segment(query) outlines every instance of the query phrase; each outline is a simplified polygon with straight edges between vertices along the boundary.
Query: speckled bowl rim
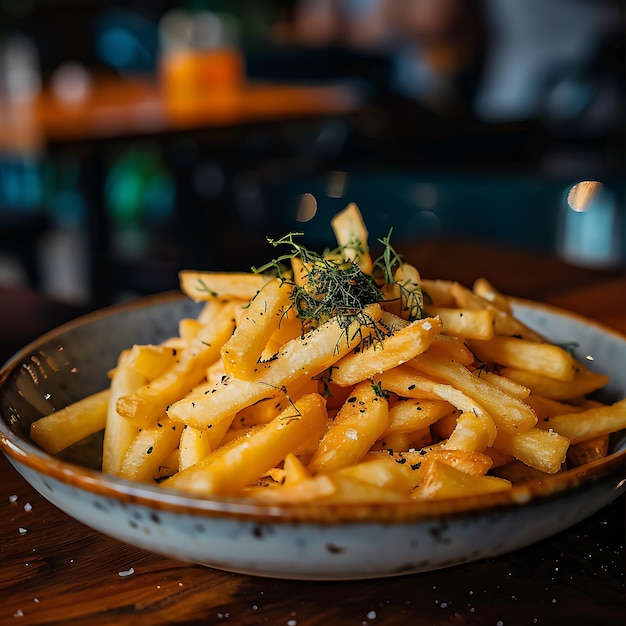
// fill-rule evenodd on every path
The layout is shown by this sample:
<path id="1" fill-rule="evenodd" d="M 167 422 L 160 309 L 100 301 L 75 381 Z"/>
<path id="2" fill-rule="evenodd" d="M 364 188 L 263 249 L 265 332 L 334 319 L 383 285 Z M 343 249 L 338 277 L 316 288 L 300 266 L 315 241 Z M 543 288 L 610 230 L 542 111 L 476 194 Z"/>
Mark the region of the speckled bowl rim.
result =
<path id="1" fill-rule="evenodd" d="M 341 524 L 356 523 L 402 523 L 449 520 L 470 516 L 477 517 L 488 513 L 538 505 L 547 500 L 579 496 L 599 483 L 613 481 L 616 499 L 626 488 L 626 449 L 613 453 L 607 457 L 547 478 L 535 479 L 504 492 L 483 495 L 432 501 L 413 501 L 378 503 L 324 503 L 272 504 L 257 502 L 244 498 L 199 497 L 156 486 L 141 484 L 105 475 L 100 472 L 55 458 L 14 432 L 3 417 L 0 421 L 0 449 L 17 468 L 22 465 L 44 476 L 101 497 L 112 498 L 126 504 L 142 505 L 156 510 L 206 517 L 289 523 Z M 167 292 L 111 306 L 80 317 L 46 333 L 23 348 L 7 361 L 0 372 L 0 388 L 27 354 L 41 344 L 73 328 L 132 309 L 166 303 L 185 298 L 178 292 Z M 537 308 L 556 315 L 568 317 L 613 336 L 619 341 L 626 341 L 626 334 L 569 311 L 527 299 L 513 299 L 516 303 L 528 308 Z"/>

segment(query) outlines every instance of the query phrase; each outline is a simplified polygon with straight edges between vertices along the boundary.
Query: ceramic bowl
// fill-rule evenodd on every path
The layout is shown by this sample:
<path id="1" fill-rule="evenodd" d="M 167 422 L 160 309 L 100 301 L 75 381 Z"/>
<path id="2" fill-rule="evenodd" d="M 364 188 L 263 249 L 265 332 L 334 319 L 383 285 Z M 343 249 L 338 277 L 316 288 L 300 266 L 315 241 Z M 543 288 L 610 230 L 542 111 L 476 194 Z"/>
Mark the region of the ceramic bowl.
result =
<path id="1" fill-rule="evenodd" d="M 383 577 L 445 568 L 517 550 L 557 533 L 598 511 L 626 489 L 626 432 L 613 435 L 609 457 L 555 476 L 514 487 L 510 492 L 438 502 L 412 502 L 377 505 L 358 504 L 277 506 L 254 503 L 241 499 L 203 499 L 168 490 L 112 478 L 97 471 L 100 460 L 97 444 L 80 446 L 69 458 L 54 458 L 37 447 L 29 438 L 29 426 L 36 418 L 107 385 L 107 372 L 115 363 L 120 350 L 135 343 L 157 342 L 175 334 L 180 317 L 197 315 L 198 306 L 180 295 L 164 294 L 88 315 L 43 336 L 16 354 L 4 367 L 0 379 L 0 447 L 18 472 L 47 499 L 69 515 L 91 527 L 124 542 L 169 557 L 234 572 L 293 579 L 341 580 Z M 557 343 L 578 342 L 578 354 L 594 356 L 591 367 L 611 375 L 611 382 L 603 392 L 606 401 L 626 397 L 626 336 L 567 312 L 526 301 L 516 301 L 516 313 L 523 321 Z"/>

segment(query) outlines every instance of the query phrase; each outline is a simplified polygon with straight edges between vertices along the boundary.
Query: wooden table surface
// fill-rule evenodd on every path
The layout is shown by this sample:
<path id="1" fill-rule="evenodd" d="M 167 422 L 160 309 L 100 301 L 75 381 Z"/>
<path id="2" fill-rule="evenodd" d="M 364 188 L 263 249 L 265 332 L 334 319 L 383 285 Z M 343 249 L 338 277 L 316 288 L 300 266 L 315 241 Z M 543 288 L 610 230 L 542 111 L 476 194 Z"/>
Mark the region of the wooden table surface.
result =
<path id="1" fill-rule="evenodd" d="M 340 625 L 370 626 L 446 624 L 525 625 L 582 624 L 623 625 L 625 620 L 624 583 L 625 503 L 622 497 L 578 525 L 536 545 L 502 557 L 435 572 L 387 579 L 341 583 L 274 580 L 225 573 L 160 557 L 112 540 L 74 521 L 38 495 L 2 458 L 0 464 L 0 624 L 132 624 L 275 624 L 283 626 Z M 576 268 L 549 257 L 466 242 L 434 242 L 402 250 L 429 277 L 452 277 L 468 283 L 483 274 L 504 292 L 544 300 L 590 316 L 626 333 L 626 275 L 623 270 L 601 271 Z"/>

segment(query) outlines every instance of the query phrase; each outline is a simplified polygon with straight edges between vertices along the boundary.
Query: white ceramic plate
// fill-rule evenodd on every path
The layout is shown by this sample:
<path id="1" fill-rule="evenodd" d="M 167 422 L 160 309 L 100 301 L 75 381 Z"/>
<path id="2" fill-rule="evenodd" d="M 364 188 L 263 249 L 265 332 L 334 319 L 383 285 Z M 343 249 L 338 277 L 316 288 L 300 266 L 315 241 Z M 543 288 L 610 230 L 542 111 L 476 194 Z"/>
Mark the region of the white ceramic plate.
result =
<path id="1" fill-rule="evenodd" d="M 100 460 L 98 446 L 83 446 L 70 461 L 49 456 L 28 439 L 29 425 L 36 418 L 107 385 L 106 372 L 113 366 L 121 349 L 136 343 L 158 342 L 176 333 L 179 318 L 196 315 L 199 307 L 182 296 L 168 294 L 101 311 L 63 326 L 29 345 L 6 364 L 0 377 L 0 447 L 17 470 L 41 494 L 66 513 L 97 530 L 129 544 L 170 557 L 235 572 L 280 578 L 341 580 L 382 577 L 439 569 L 511 552 L 555 534 L 599 510 L 626 490 L 626 433 L 613 435 L 608 458 L 546 479 L 515 487 L 510 492 L 457 500 L 376 505 L 326 505 L 269 506 L 240 499 L 204 499 L 104 476 L 97 468 Z M 626 396 L 626 336 L 572 314 L 530 302 L 518 301 L 514 309 L 520 318 L 556 343 L 578 343 L 577 356 L 593 356 L 592 368 L 612 375 L 604 399 L 615 400 Z"/>

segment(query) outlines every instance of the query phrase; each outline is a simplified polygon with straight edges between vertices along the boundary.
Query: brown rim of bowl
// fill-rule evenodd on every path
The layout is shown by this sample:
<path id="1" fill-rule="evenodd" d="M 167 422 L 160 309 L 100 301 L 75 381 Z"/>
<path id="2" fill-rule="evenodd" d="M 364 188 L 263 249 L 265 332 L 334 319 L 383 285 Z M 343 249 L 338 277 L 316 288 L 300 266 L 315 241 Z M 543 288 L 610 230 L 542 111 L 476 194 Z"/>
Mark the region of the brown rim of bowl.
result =
<path id="1" fill-rule="evenodd" d="M 276 523 L 316 523 L 320 524 L 351 523 L 406 523 L 424 521 L 443 521 L 460 517 L 476 517 L 487 511 L 516 508 L 560 497 L 566 497 L 581 490 L 591 489 L 601 481 L 612 482 L 616 499 L 626 488 L 626 449 L 614 453 L 602 459 L 550 476 L 535 479 L 502 492 L 473 496 L 427 501 L 408 501 L 377 503 L 265 503 L 248 498 L 198 497 L 183 492 L 125 480 L 58 459 L 15 434 L 2 417 L 0 421 L 0 448 L 9 459 L 27 467 L 42 475 L 101 497 L 109 497 L 129 505 L 143 505 L 157 510 L 198 515 L 205 517 L 243 519 Z M 22 355 L 32 350 L 36 345 L 61 332 L 94 320 L 126 310 L 184 298 L 182 294 L 174 291 L 149 296 L 89 313 L 48 332 L 26 346 L 9 360 L 0 374 L 0 385 L 18 364 Z M 513 303 L 571 317 L 626 342 L 626 335 L 571 311 L 526 299 L 512 298 Z"/>

